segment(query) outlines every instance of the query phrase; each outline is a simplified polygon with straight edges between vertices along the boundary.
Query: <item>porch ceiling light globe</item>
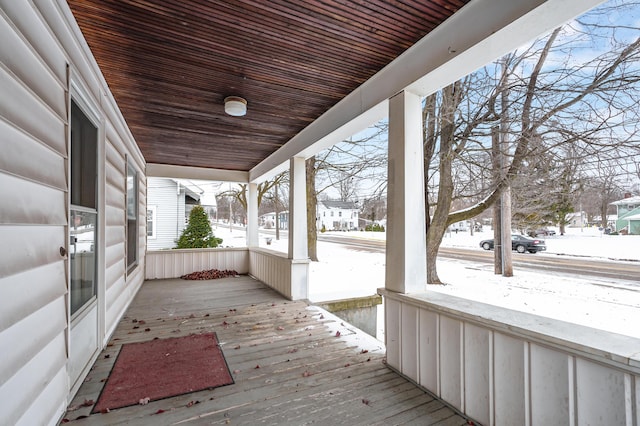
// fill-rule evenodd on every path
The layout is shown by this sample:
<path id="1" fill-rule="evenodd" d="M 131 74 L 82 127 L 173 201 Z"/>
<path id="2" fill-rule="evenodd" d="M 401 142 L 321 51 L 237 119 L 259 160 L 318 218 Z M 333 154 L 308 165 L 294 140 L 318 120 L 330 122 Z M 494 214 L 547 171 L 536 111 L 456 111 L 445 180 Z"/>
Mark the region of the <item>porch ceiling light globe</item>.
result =
<path id="1" fill-rule="evenodd" d="M 240 97 L 235 96 L 231 96 L 224 99 L 224 105 L 225 111 L 228 115 L 235 116 L 243 116 L 246 114 L 247 106 L 247 101 Z"/>

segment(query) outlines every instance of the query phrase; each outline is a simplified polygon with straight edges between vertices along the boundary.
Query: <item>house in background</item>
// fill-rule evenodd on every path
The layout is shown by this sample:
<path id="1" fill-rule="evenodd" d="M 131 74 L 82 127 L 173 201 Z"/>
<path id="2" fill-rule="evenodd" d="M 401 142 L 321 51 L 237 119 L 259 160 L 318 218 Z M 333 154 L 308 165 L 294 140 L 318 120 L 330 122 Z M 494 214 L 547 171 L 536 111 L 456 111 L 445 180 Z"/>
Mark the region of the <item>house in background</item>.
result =
<path id="1" fill-rule="evenodd" d="M 264 214 L 260 216 L 260 226 L 266 229 L 275 229 L 276 225 L 276 212 L 270 212 Z M 288 230 L 289 212 L 287 211 L 278 212 L 278 223 L 279 229 L 284 230 Z"/>
<path id="2" fill-rule="evenodd" d="M 328 231 L 337 231 L 358 230 L 358 205 L 354 202 L 348 202 L 336 200 L 328 200 L 324 201 L 318 201 L 317 206 L 317 230 L 324 229 Z"/>
<path id="3" fill-rule="evenodd" d="M 616 201 L 610 204 L 617 206 L 617 218 L 615 228 L 616 231 L 636 235 L 640 235 L 640 196 L 630 196 L 630 193 L 629 196 L 621 200 Z"/>
<path id="4" fill-rule="evenodd" d="M 581 228 L 587 226 L 587 215 L 583 210 L 578 212 L 574 212 L 566 214 L 566 226 L 570 228 Z"/>
<path id="5" fill-rule="evenodd" d="M 191 209 L 197 204 L 201 204 L 212 221 L 216 216 L 216 202 L 213 196 L 206 197 L 203 189 L 196 184 L 187 180 L 152 177 L 148 177 L 147 182 L 147 250 L 170 249 L 176 247 L 176 242 L 187 224 Z"/>

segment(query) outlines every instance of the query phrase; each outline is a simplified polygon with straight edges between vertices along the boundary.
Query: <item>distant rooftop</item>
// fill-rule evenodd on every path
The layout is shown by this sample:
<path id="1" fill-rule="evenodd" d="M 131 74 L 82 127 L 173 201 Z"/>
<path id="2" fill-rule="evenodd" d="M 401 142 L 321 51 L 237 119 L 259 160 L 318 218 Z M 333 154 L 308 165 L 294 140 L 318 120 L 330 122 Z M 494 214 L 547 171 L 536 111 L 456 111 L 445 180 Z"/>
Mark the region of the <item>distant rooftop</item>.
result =
<path id="1" fill-rule="evenodd" d="M 357 210 L 358 208 L 357 204 L 354 202 L 347 201 L 333 200 L 328 200 L 324 201 L 319 202 L 328 208 L 335 208 L 346 209 Z"/>
<path id="2" fill-rule="evenodd" d="M 640 196 L 634 196 L 626 198 L 611 203 L 609 204 L 616 205 L 635 204 L 640 204 Z"/>

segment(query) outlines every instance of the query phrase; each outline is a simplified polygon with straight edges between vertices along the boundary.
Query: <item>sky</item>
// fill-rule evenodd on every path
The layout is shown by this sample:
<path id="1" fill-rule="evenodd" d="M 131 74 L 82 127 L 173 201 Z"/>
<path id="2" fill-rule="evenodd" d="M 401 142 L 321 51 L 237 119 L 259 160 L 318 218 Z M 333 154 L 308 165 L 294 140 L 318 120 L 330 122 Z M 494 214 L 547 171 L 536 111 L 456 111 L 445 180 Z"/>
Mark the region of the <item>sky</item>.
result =
<path id="1" fill-rule="evenodd" d="M 566 276 L 514 269 L 514 277 L 507 278 L 493 274 L 493 264 L 482 265 L 446 259 L 438 259 L 438 275 L 447 285 L 428 285 L 428 290 L 592 327 L 616 333 L 640 338 L 640 283 L 595 278 L 587 280 Z M 384 287 L 385 257 L 384 253 L 373 253 L 351 249 L 334 243 L 318 242 L 319 262 L 312 262 L 310 266 L 310 301 L 317 302 L 376 294 L 377 288 Z M 611 236 L 603 234 L 595 228 L 569 228 L 566 235 L 545 237 L 548 249 L 546 253 L 527 254 L 533 256 L 585 256 L 613 262 L 617 259 L 629 259 L 640 268 L 640 236 Z M 472 236 L 465 232 L 445 236 L 442 246 L 480 249 L 479 240 L 492 237 L 492 231 L 486 230 Z M 214 229 L 215 235 L 225 239 L 222 245 L 245 246 L 245 231 L 235 229 L 231 232 L 225 227 Z M 266 235 L 261 235 L 260 246 L 285 252 L 287 248 L 287 240 L 272 241 L 271 246 L 266 246 Z M 377 239 L 385 238 L 383 233 L 354 232 L 335 234 Z M 383 331 L 379 322 L 378 339 L 383 338 Z"/>

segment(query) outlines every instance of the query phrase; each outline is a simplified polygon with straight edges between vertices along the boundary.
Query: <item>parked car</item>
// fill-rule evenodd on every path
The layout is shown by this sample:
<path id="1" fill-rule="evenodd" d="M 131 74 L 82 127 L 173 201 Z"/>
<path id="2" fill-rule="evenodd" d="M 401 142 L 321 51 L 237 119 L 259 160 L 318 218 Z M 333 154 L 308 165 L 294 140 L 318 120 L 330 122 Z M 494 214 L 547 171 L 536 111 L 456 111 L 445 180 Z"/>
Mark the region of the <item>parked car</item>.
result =
<path id="1" fill-rule="evenodd" d="M 536 229 L 530 229 L 526 232 L 530 237 L 545 236 L 551 236 L 556 234 L 555 230 L 551 230 L 546 228 L 540 228 Z"/>
<path id="2" fill-rule="evenodd" d="M 531 253 L 536 253 L 540 251 L 546 251 L 546 245 L 544 240 L 538 239 L 534 239 L 519 235 L 515 234 L 511 236 L 512 249 L 520 253 L 530 252 Z M 491 239 L 480 241 L 480 247 L 486 250 L 490 250 L 494 248 L 494 241 L 495 240 Z"/>

